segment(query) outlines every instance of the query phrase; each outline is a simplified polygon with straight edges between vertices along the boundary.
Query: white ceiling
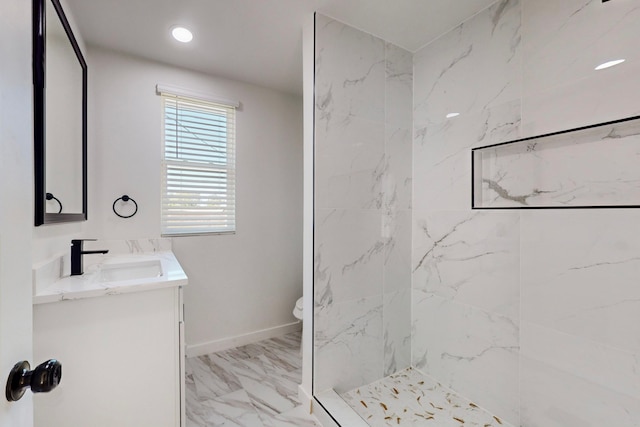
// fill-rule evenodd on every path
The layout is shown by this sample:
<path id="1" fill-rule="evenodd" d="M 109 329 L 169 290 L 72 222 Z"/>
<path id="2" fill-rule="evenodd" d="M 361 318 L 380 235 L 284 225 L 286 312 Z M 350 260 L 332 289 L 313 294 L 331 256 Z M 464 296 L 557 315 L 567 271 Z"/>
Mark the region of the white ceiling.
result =
<path id="1" fill-rule="evenodd" d="M 302 24 L 306 16 L 318 11 L 382 38 L 413 52 L 469 17 L 492 4 L 496 0 L 66 0 L 87 44 L 99 46 L 215 75 L 256 84 L 296 94 L 302 93 Z M 189 27 L 195 35 L 192 43 L 182 44 L 172 39 L 168 30 L 175 25 Z"/>

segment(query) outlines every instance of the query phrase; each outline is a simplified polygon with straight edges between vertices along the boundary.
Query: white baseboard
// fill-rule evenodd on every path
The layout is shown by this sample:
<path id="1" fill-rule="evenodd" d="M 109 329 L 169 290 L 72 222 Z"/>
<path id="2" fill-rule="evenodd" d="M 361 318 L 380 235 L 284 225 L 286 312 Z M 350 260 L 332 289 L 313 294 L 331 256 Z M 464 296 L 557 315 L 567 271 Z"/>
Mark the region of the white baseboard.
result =
<path id="1" fill-rule="evenodd" d="M 259 341 L 276 337 L 289 333 L 302 330 L 302 322 L 299 321 L 257 331 L 246 334 L 203 343 L 186 346 L 186 357 L 195 357 L 229 349 Z"/>
<path id="2" fill-rule="evenodd" d="M 301 403 L 302 406 L 308 409 L 308 413 L 312 413 L 313 408 L 312 403 L 312 396 L 305 390 L 301 384 L 299 385 L 298 386 L 298 398 Z"/>

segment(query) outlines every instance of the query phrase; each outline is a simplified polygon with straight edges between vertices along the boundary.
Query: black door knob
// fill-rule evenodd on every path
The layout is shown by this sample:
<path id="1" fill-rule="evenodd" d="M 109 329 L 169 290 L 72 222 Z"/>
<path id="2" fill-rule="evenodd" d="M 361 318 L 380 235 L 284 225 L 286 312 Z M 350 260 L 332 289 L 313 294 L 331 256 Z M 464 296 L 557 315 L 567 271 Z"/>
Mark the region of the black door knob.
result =
<path id="1" fill-rule="evenodd" d="M 60 362 L 55 359 L 50 359 L 39 365 L 31 372 L 29 362 L 23 361 L 18 363 L 14 366 L 9 375 L 6 386 L 6 397 L 8 401 L 17 401 L 23 396 L 27 388 L 30 388 L 33 393 L 37 393 L 48 392 L 57 387 L 61 380 L 62 374 L 62 366 Z"/>

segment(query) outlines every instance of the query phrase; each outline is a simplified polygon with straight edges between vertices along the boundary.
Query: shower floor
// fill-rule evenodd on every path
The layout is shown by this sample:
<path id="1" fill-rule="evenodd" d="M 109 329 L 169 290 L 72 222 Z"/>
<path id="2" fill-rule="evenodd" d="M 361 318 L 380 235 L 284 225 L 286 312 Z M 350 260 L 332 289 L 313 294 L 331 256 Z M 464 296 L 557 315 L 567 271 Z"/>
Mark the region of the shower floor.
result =
<path id="1" fill-rule="evenodd" d="M 459 396 L 445 387 L 414 369 L 409 368 L 374 383 L 356 389 L 340 395 L 371 427 L 386 426 L 417 426 L 458 427 L 462 426 L 497 427 L 512 427 L 508 423 L 484 410 L 472 402 Z"/>

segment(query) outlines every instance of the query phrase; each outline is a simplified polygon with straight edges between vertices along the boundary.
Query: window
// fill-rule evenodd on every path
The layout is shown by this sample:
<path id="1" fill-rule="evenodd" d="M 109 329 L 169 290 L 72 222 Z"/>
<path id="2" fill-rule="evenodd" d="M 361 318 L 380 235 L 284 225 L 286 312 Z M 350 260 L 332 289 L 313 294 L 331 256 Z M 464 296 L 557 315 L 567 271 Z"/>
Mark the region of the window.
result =
<path id="1" fill-rule="evenodd" d="M 164 143 L 163 152 L 163 180 L 161 218 L 162 235 L 169 236 L 215 233 L 229 233 L 235 231 L 235 109 L 236 105 L 230 105 L 202 100 L 198 98 L 179 95 L 166 92 L 159 87 L 158 91 L 162 97 L 164 121 L 163 126 Z"/>

